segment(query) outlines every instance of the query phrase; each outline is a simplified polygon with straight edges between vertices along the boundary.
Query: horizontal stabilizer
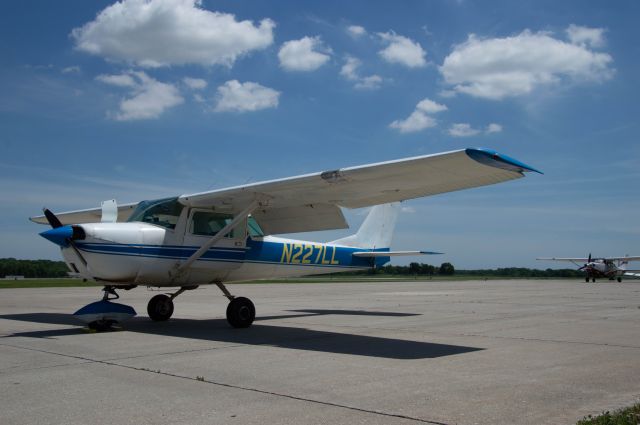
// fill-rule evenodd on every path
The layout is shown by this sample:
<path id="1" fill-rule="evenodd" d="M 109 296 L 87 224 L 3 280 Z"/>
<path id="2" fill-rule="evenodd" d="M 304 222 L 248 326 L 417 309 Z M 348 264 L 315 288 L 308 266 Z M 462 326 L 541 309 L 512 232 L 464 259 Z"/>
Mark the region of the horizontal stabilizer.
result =
<path id="1" fill-rule="evenodd" d="M 351 253 L 354 257 L 378 257 L 401 256 L 429 255 L 436 255 L 445 254 L 440 252 L 422 251 L 364 251 Z"/>

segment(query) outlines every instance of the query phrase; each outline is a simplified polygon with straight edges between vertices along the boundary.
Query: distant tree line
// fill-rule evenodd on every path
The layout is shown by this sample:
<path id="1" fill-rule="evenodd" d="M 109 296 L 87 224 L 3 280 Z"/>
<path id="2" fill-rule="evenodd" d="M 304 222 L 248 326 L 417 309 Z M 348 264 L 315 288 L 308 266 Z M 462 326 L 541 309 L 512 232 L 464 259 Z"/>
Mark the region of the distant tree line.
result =
<path id="1" fill-rule="evenodd" d="M 22 276 L 29 278 L 49 278 L 66 277 L 68 270 L 66 264 L 62 261 L 38 260 L 20 260 L 13 258 L 2 258 L 0 261 L 0 278 L 13 275 Z"/>
<path id="2" fill-rule="evenodd" d="M 583 273 L 574 269 L 546 269 L 514 268 L 481 269 L 475 270 L 458 270 L 450 263 L 446 262 L 438 266 L 421 263 L 413 262 L 406 266 L 388 265 L 374 269 L 350 272 L 335 273 L 335 275 L 365 275 L 370 274 L 395 276 L 396 275 L 419 276 L 449 276 L 453 275 L 515 277 L 528 277 L 532 278 L 583 277 Z M 38 260 L 19 260 L 12 258 L 2 258 L 0 262 L 0 279 L 10 275 L 19 275 L 28 278 L 49 278 L 66 277 L 68 270 L 66 264 L 62 261 Z"/>
<path id="3" fill-rule="evenodd" d="M 515 268 L 517 267 L 490 269 L 466 270 L 456 270 L 452 264 L 447 262 L 438 266 L 421 263 L 413 262 L 406 266 L 400 266 L 388 265 L 374 269 L 363 271 L 336 273 L 336 275 L 364 275 L 368 274 L 389 275 L 428 276 L 449 276 L 453 275 L 464 276 L 484 276 L 546 278 L 560 278 L 584 277 L 583 272 L 573 269 L 545 269 Z"/>

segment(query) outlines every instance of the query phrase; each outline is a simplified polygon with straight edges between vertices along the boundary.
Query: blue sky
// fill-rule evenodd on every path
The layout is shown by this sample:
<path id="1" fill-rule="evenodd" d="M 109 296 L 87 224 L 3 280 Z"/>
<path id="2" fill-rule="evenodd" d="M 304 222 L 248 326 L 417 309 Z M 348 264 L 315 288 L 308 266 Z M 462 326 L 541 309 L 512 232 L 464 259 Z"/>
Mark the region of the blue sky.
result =
<path id="1" fill-rule="evenodd" d="M 448 255 L 418 260 L 435 263 L 449 261 L 460 268 L 512 266 L 556 267 L 560 264 L 536 262 L 535 256 L 640 255 L 638 140 L 640 53 L 636 26 L 640 4 L 634 1 L 606 2 L 416 1 L 394 2 L 372 1 L 280 1 L 276 2 L 168 0 L 122 1 L 0 2 L 0 205 L 0 257 L 59 259 L 57 248 L 36 234 L 45 229 L 26 220 L 46 206 L 58 211 L 92 207 L 111 197 L 122 203 L 192 192 L 340 167 L 476 146 L 494 148 L 546 172 L 514 182 L 405 202 L 393 248 L 439 250 Z M 296 237 L 331 240 L 346 232 L 326 232 Z M 346 211 L 348 220 L 357 227 L 365 211 Z"/>

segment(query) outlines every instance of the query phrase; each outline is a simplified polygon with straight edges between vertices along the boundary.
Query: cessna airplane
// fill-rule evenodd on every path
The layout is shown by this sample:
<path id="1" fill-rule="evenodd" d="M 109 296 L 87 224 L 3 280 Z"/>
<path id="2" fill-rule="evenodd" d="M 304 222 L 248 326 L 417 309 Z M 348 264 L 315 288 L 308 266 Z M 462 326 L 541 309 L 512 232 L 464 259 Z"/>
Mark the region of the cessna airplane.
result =
<path id="1" fill-rule="evenodd" d="M 622 281 L 622 276 L 629 276 L 640 277 L 640 273 L 629 272 L 626 267 L 629 261 L 640 261 L 640 256 L 609 257 L 603 258 L 592 258 L 590 253 L 587 258 L 537 258 L 537 260 L 566 261 L 578 266 L 578 270 L 582 270 L 586 273 L 585 278 L 585 282 L 589 282 L 590 278 L 595 284 L 596 278 L 607 278 L 611 280 L 617 279 L 618 283 Z M 581 267 L 579 263 L 584 263 Z"/>
<path id="2" fill-rule="evenodd" d="M 393 256 L 438 253 L 422 251 L 389 251 L 399 201 L 498 183 L 523 177 L 525 172 L 541 172 L 516 160 L 488 149 L 469 148 L 449 152 L 339 169 L 203 192 L 118 206 L 114 201 L 104 201 L 101 208 L 73 211 L 55 214 L 45 208 L 44 215 L 30 218 L 37 223 L 48 224 L 53 228 L 40 234 L 61 247 L 62 256 L 70 269 L 84 278 L 104 284 L 104 298 L 84 307 L 74 314 L 94 328 L 100 329 L 135 315 L 134 308 L 109 301 L 118 297 L 116 289 L 129 290 L 137 286 L 178 288 L 175 293 L 155 295 L 148 303 L 147 312 L 153 321 L 166 321 L 173 315 L 173 300 L 182 293 L 204 284 L 216 284 L 229 300 L 226 315 L 230 325 L 237 328 L 249 327 L 255 319 L 255 306 L 248 298 L 233 296 L 223 284 L 245 280 L 327 273 L 364 269 L 384 265 Z M 287 239 L 271 235 L 348 228 L 341 208 L 358 208 L 374 206 L 358 231 L 353 235 L 327 243 Z"/>

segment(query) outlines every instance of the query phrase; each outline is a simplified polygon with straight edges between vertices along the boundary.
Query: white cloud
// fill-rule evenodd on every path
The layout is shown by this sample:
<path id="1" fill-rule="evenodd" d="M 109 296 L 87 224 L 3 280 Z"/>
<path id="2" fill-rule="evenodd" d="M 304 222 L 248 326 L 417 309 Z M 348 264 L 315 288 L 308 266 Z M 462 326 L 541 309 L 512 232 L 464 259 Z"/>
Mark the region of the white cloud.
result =
<path id="1" fill-rule="evenodd" d="M 188 86 L 190 89 L 195 90 L 201 90 L 207 87 L 207 82 L 203 79 L 184 77 L 183 80 L 184 84 Z"/>
<path id="2" fill-rule="evenodd" d="M 416 109 L 423 112 L 430 114 L 444 111 L 448 109 L 445 105 L 437 103 L 427 98 L 425 98 L 417 104 Z"/>
<path id="3" fill-rule="evenodd" d="M 468 137 L 476 135 L 480 133 L 480 130 L 472 128 L 469 123 L 454 123 L 448 130 L 448 134 L 455 137 Z"/>
<path id="4" fill-rule="evenodd" d="M 361 26 L 357 25 L 352 25 L 347 28 L 347 32 L 352 36 L 355 38 L 357 38 L 367 34 L 367 32 L 365 28 Z"/>
<path id="5" fill-rule="evenodd" d="M 355 84 L 354 86 L 356 89 L 369 90 L 374 90 L 380 88 L 383 80 L 379 75 L 374 74 L 370 76 L 360 78 Z"/>
<path id="6" fill-rule="evenodd" d="M 62 73 L 65 74 L 78 74 L 82 71 L 81 70 L 79 66 L 69 66 L 71 67 L 66 67 L 61 70 Z"/>
<path id="7" fill-rule="evenodd" d="M 340 74 L 342 76 L 346 79 L 354 82 L 354 87 L 357 89 L 369 90 L 378 89 L 382 83 L 383 78 L 376 74 L 365 77 L 360 76 L 358 69 L 361 65 L 361 61 L 355 57 L 347 56 L 344 64 L 341 69 Z"/>
<path id="8" fill-rule="evenodd" d="M 416 213 L 417 211 L 414 207 L 408 206 L 404 206 L 402 207 L 401 208 L 401 212 L 405 213 L 412 214 Z"/>
<path id="9" fill-rule="evenodd" d="M 590 28 L 571 24 L 566 31 L 571 43 L 581 45 L 587 45 L 594 48 L 598 48 L 603 47 L 605 43 L 604 38 L 604 28 Z"/>
<path id="10" fill-rule="evenodd" d="M 330 59 L 331 49 L 323 46 L 322 42 L 319 36 L 311 37 L 306 36 L 301 39 L 288 41 L 283 44 L 278 53 L 280 64 L 285 70 L 292 71 L 314 71 L 326 63 Z"/>
<path id="11" fill-rule="evenodd" d="M 388 46 L 379 52 L 379 55 L 388 62 L 401 64 L 410 68 L 421 67 L 426 65 L 425 57 L 426 53 L 418 42 L 416 42 L 406 37 L 398 35 L 392 32 L 386 33 L 378 33 L 378 35 Z"/>
<path id="12" fill-rule="evenodd" d="M 103 74 L 97 76 L 95 79 L 104 83 L 120 87 L 135 87 L 137 84 L 132 74 L 125 74 L 107 75 Z"/>
<path id="13" fill-rule="evenodd" d="M 184 101 L 177 88 L 170 84 L 160 82 L 150 77 L 145 72 L 139 72 L 129 71 L 125 74 L 113 75 L 101 75 L 95 78 L 107 84 L 131 89 L 130 97 L 122 100 L 119 106 L 119 112 L 114 114 L 109 115 L 118 121 L 126 121 L 158 118 L 165 110 L 180 104 Z"/>
<path id="14" fill-rule="evenodd" d="M 253 82 L 249 82 L 241 83 L 236 80 L 231 80 L 218 87 L 217 102 L 214 111 L 219 112 L 241 112 L 254 111 L 269 108 L 274 108 L 278 106 L 280 92 Z"/>
<path id="15" fill-rule="evenodd" d="M 360 60 L 356 58 L 351 56 L 347 56 L 344 64 L 341 69 L 340 74 L 347 79 L 352 81 L 358 79 L 357 69 L 362 65 Z"/>
<path id="16" fill-rule="evenodd" d="M 490 123 L 487 127 L 485 131 L 488 134 L 502 132 L 503 128 L 502 125 L 495 123 Z"/>
<path id="17" fill-rule="evenodd" d="M 427 98 L 425 98 L 416 105 L 416 108 L 409 117 L 403 120 L 395 120 L 388 126 L 391 128 L 397 129 L 402 133 L 407 133 L 420 131 L 424 129 L 434 127 L 437 125 L 437 121 L 432 117 L 426 114 L 431 114 L 447 110 L 448 109 L 445 105 L 439 104 Z"/>
<path id="18" fill-rule="evenodd" d="M 611 55 L 591 51 L 586 46 L 568 43 L 554 38 L 549 34 L 544 32 L 534 33 L 526 30 L 517 35 L 504 38 L 482 39 L 470 34 L 467 41 L 455 47 L 445 59 L 443 64 L 439 69 L 445 80 L 457 92 L 483 98 L 497 100 L 511 96 L 525 95 L 533 91 L 537 86 L 559 82 L 563 79 L 600 81 L 610 78 L 614 72 L 609 66 L 612 61 Z"/>
<path id="19" fill-rule="evenodd" d="M 123 0 L 107 7 L 98 14 L 96 19 L 79 28 L 73 29 L 71 35 L 78 50 L 111 60 L 128 62 L 144 67 L 154 67 L 190 64 L 211 65 L 220 64 L 231 66 L 238 57 L 258 49 L 263 49 L 272 44 L 274 23 L 271 19 L 263 19 L 257 26 L 250 21 L 237 21 L 234 15 L 209 11 L 201 8 L 201 0 Z"/>

